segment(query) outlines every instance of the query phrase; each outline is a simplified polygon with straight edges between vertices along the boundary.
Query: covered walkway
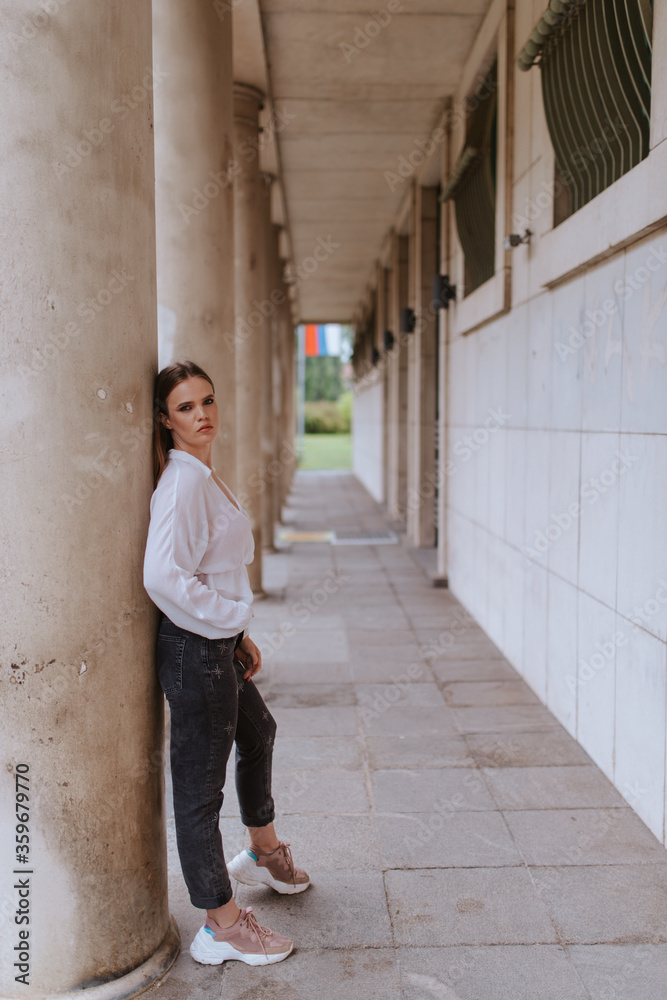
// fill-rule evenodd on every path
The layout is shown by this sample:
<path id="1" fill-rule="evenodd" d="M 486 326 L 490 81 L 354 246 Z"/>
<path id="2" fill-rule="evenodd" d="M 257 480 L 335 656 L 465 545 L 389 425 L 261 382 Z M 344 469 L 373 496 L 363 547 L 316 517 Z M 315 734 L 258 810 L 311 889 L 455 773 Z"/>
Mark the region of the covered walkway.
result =
<path id="1" fill-rule="evenodd" d="M 254 906 L 260 921 L 295 938 L 295 953 L 277 966 L 259 969 L 229 962 L 219 969 L 194 964 L 185 947 L 167 980 L 147 992 L 164 1000 L 191 998 L 401 1000 L 660 1000 L 667 980 L 667 929 L 663 921 L 667 870 L 664 849 L 587 755 L 539 701 L 458 601 L 446 590 L 437 590 L 405 544 L 344 545 L 296 540 L 330 530 L 371 532 L 387 528 L 380 508 L 351 474 L 300 473 L 296 475 L 279 550 L 265 559 L 267 598 L 257 604 L 254 634 L 266 659 L 259 683 L 278 724 L 274 782 L 279 835 L 291 842 L 296 861 L 311 873 L 312 887 L 294 899 L 239 886 L 238 904 Z M 169 903 L 187 945 L 200 924 L 200 913 L 190 906 L 182 879 L 170 820 Z M 231 780 L 221 822 L 226 853 L 231 857 L 244 843 Z"/>

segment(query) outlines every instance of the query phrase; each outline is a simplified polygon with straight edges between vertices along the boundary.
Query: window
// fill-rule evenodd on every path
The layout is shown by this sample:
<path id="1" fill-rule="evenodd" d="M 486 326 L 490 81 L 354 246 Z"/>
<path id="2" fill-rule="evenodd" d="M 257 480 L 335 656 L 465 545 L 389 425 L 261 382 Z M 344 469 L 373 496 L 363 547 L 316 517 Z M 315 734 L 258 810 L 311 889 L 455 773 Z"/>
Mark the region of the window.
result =
<path id="1" fill-rule="evenodd" d="M 495 271 L 496 166 L 497 156 L 497 60 L 494 61 L 482 83 L 469 100 L 472 109 L 467 117 L 465 144 L 451 177 L 441 196 L 441 201 L 454 200 L 457 229 L 463 251 L 465 264 L 464 296 L 469 294 L 493 276 Z"/>
<path id="2" fill-rule="evenodd" d="M 649 151 L 650 123 L 652 42 L 652 0 L 552 0 L 519 58 L 519 68 L 529 70 L 539 58 L 545 115 L 556 158 L 554 226 L 575 212 L 647 156 Z"/>

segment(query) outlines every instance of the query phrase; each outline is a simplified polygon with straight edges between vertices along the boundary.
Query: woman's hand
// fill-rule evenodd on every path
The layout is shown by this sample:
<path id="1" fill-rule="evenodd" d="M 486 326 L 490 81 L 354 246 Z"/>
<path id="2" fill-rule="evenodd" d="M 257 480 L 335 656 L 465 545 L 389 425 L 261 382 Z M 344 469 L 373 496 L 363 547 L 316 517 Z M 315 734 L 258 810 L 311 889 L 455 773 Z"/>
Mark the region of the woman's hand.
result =
<path id="1" fill-rule="evenodd" d="M 235 650 L 235 655 L 246 669 L 244 675 L 244 680 L 250 680 L 261 668 L 261 652 L 249 636 L 246 636 Z"/>

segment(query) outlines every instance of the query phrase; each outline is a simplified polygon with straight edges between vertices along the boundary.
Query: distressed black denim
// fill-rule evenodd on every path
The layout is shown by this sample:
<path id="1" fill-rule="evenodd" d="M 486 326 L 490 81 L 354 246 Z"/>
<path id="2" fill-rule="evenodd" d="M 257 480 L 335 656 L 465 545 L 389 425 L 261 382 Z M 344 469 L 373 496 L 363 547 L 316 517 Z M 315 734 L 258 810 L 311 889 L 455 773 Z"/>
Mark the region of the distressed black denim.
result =
<path id="1" fill-rule="evenodd" d="M 161 614 L 157 643 L 157 668 L 161 686 L 169 703 L 171 716 L 170 753 L 177 845 L 183 874 L 193 906 L 204 909 L 213 909 L 229 901 L 233 895 L 224 857 L 219 821 L 227 763 L 232 747 L 236 743 L 235 780 L 242 821 L 246 826 L 263 827 L 274 820 L 275 812 L 271 790 L 272 758 L 276 724 L 253 681 L 243 679 L 244 667 L 234 656 L 236 637 L 211 640 L 175 625 L 166 615 Z"/>

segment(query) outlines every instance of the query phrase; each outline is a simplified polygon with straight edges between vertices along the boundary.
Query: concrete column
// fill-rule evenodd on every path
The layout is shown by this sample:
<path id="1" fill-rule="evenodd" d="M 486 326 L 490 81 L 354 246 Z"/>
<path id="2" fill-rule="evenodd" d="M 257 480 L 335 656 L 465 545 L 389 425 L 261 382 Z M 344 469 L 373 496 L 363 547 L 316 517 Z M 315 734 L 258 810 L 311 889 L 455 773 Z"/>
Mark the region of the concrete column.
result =
<path id="1" fill-rule="evenodd" d="M 105 998 L 131 997 L 168 968 L 178 952 L 178 933 L 168 913 L 163 766 L 163 700 L 155 674 L 156 613 L 143 588 L 142 567 L 152 487 L 152 385 L 157 366 L 152 93 L 165 83 L 169 65 L 152 75 L 150 0 L 117 5 L 100 1 L 37 7 L 32 0 L 0 0 L 3 29 L 1 126 L 2 216 L 0 251 L 8 273 L 1 292 L 3 381 L 0 572 L 4 585 L 2 613 L 0 771 L 0 997 L 85 997 L 87 988 L 103 983 Z M 29 923 L 15 923 L 15 911 L 29 914 Z"/>
<path id="2" fill-rule="evenodd" d="M 275 278 L 274 241 L 271 219 L 271 193 L 274 177 L 268 173 L 261 173 L 261 196 L 259 205 L 260 251 L 261 310 L 263 322 L 261 330 L 261 388 L 259 401 L 261 405 L 261 480 L 260 491 L 263 545 L 265 550 L 274 551 L 274 513 L 273 488 L 270 469 L 276 452 L 276 428 L 274 416 L 273 337 L 273 314 L 276 308 L 274 289 Z"/>
<path id="3" fill-rule="evenodd" d="M 435 585 L 441 587 L 448 587 L 448 503 L 450 456 L 449 426 L 450 342 L 450 323 L 453 309 L 441 310 L 439 311 L 438 400 L 438 436 L 440 444 L 438 459 L 438 478 L 439 482 L 437 520 L 438 527 L 437 538 L 437 566 Z M 450 274 L 450 230 L 454 205 L 450 201 L 440 205 L 440 274 Z M 445 184 L 451 172 L 450 160 L 451 154 L 451 146 L 448 135 L 447 142 L 443 145 L 441 163 L 441 188 Z"/>
<path id="4" fill-rule="evenodd" d="M 381 355 L 384 349 L 384 332 L 386 328 L 386 272 L 384 267 L 379 262 L 376 266 L 375 289 L 375 327 L 374 344 Z"/>
<path id="5" fill-rule="evenodd" d="M 178 359 L 191 358 L 212 376 L 221 417 L 221 430 L 213 445 L 213 464 L 232 489 L 236 489 L 236 438 L 234 304 L 233 166 L 232 17 L 219 18 L 210 0 L 191 0 L 186 4 L 155 0 L 153 8 L 154 65 L 168 68 L 169 76 L 156 92 L 155 125 L 157 264 L 160 365 Z"/>
<path id="6" fill-rule="evenodd" d="M 437 352 L 438 316 L 432 305 L 432 280 L 438 269 L 438 188 L 417 186 L 415 190 L 413 251 L 410 262 L 413 274 L 416 323 L 410 346 L 408 381 L 409 441 L 408 472 L 408 536 L 411 543 L 419 547 L 433 547 L 436 542 L 436 507 L 435 500 L 436 462 Z"/>
<path id="7" fill-rule="evenodd" d="M 296 341 L 292 310 L 287 284 L 283 281 L 283 287 L 286 297 L 280 311 L 280 338 L 284 384 L 283 403 L 282 436 L 286 453 L 286 457 L 281 478 L 281 509 L 287 501 L 297 464 L 297 410 Z"/>
<path id="8" fill-rule="evenodd" d="M 258 149 L 259 114 L 263 99 L 262 93 L 250 85 L 234 83 L 234 140 L 236 168 L 234 173 L 235 305 L 236 341 L 235 362 L 236 384 L 237 486 L 251 520 L 255 544 L 255 559 L 249 568 L 250 582 L 255 595 L 262 595 L 262 500 L 257 485 L 262 463 L 261 433 L 262 339 L 264 320 L 259 308 L 262 293 L 260 258 L 262 252 L 260 207 L 264 183 L 260 173 L 258 156 L 248 154 Z"/>
<path id="9" fill-rule="evenodd" d="M 408 335 L 400 333 L 401 311 L 408 304 L 408 237 L 394 234 L 392 238 L 391 261 L 388 302 L 388 324 L 394 335 L 394 345 L 390 352 L 387 369 L 388 381 L 387 495 L 389 516 L 394 520 L 404 524 L 406 517 L 407 491 L 407 409 Z"/>
<path id="10" fill-rule="evenodd" d="M 387 327 L 387 292 L 388 278 L 387 271 L 379 261 L 376 267 L 374 344 L 380 356 L 379 376 L 382 382 L 382 391 L 383 395 L 382 406 L 382 454 L 380 458 L 382 473 L 382 495 L 385 501 L 387 496 L 387 463 L 386 459 L 388 440 L 387 417 L 388 383 L 384 353 L 384 334 Z"/>
<path id="11" fill-rule="evenodd" d="M 270 258 L 272 265 L 272 279 L 271 288 L 275 307 L 271 315 L 271 361 L 273 410 L 272 415 L 273 441 L 273 457 L 269 472 L 270 494 L 272 525 L 281 523 L 282 508 L 281 499 L 281 482 L 285 465 L 289 460 L 289 455 L 284 448 L 285 440 L 284 414 L 286 401 L 285 396 L 285 352 L 283 344 L 283 328 L 281 307 L 287 295 L 282 282 L 283 263 L 280 257 L 280 238 L 282 229 L 280 225 L 272 223 L 270 235 Z"/>

